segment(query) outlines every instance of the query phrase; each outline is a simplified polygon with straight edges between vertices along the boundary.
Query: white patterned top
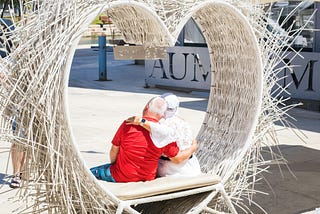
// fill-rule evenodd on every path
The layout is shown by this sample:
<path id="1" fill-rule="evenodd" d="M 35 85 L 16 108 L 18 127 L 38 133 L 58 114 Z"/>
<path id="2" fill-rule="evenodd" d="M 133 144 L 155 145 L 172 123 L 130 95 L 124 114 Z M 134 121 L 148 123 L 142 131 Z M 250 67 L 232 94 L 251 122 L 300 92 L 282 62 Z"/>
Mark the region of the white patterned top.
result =
<path id="1" fill-rule="evenodd" d="M 190 125 L 183 119 L 176 114 L 175 115 L 163 121 L 159 124 L 154 123 L 150 123 L 151 129 L 151 137 L 154 143 L 158 147 L 162 147 L 172 142 L 176 142 L 180 150 L 184 150 L 190 147 L 194 138 L 192 130 Z M 194 154 L 191 159 L 186 160 L 179 164 L 176 164 L 168 160 L 164 160 L 160 159 L 158 169 L 158 175 L 162 177 L 165 176 L 196 176 L 201 174 L 200 166 L 198 160 Z"/>

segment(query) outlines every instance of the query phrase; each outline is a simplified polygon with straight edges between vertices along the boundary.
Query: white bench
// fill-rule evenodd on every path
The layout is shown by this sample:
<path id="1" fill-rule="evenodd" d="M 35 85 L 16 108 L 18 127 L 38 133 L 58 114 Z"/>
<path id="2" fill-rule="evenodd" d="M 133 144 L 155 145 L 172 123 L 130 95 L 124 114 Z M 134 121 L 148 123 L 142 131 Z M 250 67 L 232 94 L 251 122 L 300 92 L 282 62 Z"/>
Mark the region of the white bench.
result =
<path id="1" fill-rule="evenodd" d="M 196 177 L 162 177 L 151 181 L 141 182 L 118 183 L 114 183 L 102 181 L 99 181 L 105 189 L 112 197 L 118 205 L 117 212 L 115 213 L 119 214 L 125 211 L 136 214 L 139 213 L 130 206 L 134 205 L 167 200 L 205 192 L 211 192 L 202 202 L 190 210 L 189 213 L 198 213 L 205 210 L 205 211 L 213 213 L 220 213 L 206 206 L 218 193 L 220 193 L 229 209 L 232 213 L 237 213 L 230 199 L 225 192 L 224 187 L 219 176 L 215 175 L 204 174 Z"/>

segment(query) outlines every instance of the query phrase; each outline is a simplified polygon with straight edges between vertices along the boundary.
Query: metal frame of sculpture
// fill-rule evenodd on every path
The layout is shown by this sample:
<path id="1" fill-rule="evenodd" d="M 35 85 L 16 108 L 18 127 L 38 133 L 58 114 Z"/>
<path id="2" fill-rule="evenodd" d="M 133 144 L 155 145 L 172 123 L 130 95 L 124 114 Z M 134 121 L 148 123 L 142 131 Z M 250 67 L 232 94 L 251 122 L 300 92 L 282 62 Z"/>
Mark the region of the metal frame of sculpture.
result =
<path id="1" fill-rule="evenodd" d="M 28 209 L 35 213 L 45 211 L 57 213 L 113 213 L 115 205 L 105 189 L 93 177 L 83 161 L 75 143 L 70 126 L 67 91 L 70 68 L 75 50 L 83 32 L 87 29 L 92 20 L 101 12 L 107 11 L 127 42 L 143 45 L 147 48 L 172 46 L 185 23 L 192 17 L 201 28 L 208 45 L 212 67 L 212 86 L 206 116 L 197 138 L 199 142 L 199 150 L 197 154 L 204 172 L 217 174 L 221 176 L 226 189 L 234 204 L 244 210 L 250 210 L 244 201 L 252 202 L 252 197 L 256 192 L 254 185 L 260 173 L 266 169 L 271 160 L 264 160 L 261 154 L 261 146 L 276 144 L 273 122 L 285 119 L 287 110 L 294 106 L 281 106 L 284 100 L 271 96 L 271 90 L 276 84 L 277 80 L 275 68 L 284 56 L 281 51 L 289 43 L 289 38 L 279 38 L 275 32 L 267 32 L 266 14 L 258 4 L 248 0 L 187 0 L 183 1 L 149 0 L 126 1 L 122 0 L 92 0 L 88 1 L 72 0 L 49 0 L 43 1 L 31 0 L 24 3 L 24 10 L 20 21 L 16 23 L 16 30 L 8 38 L 14 42 L 13 52 L 9 54 L 10 60 L 0 59 L 1 72 L 6 80 L 0 92 L 1 140 L 14 142 L 25 148 L 28 156 L 26 172 L 31 179 L 24 182 L 20 192 L 22 197 L 28 198 Z M 19 134 L 14 136 L 11 129 L 11 121 L 16 114 Z M 210 206 L 223 210 L 217 198 Z M 276 155 L 274 161 L 283 160 L 282 155 Z M 286 90 L 278 86 L 280 91 Z"/>

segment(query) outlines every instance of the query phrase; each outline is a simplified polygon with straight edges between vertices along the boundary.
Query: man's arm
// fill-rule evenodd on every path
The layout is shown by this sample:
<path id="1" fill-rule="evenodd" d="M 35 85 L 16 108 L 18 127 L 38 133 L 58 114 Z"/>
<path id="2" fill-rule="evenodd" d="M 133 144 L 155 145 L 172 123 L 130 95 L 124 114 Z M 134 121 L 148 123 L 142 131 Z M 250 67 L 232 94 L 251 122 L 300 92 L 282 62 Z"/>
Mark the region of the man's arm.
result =
<path id="1" fill-rule="evenodd" d="M 125 125 L 126 127 L 126 122 L 124 121 L 120 126 L 118 129 L 111 142 L 111 148 L 109 154 L 111 164 L 116 162 L 117 157 L 119 152 L 121 142 L 121 138 Z"/>
<path id="2" fill-rule="evenodd" d="M 194 139 L 190 148 L 184 150 L 180 150 L 176 156 L 171 158 L 170 157 L 170 161 L 172 161 L 174 163 L 178 164 L 185 160 L 189 159 L 192 154 L 196 151 L 197 147 L 197 143 L 195 139 Z"/>
<path id="3" fill-rule="evenodd" d="M 121 147 L 113 145 L 112 146 L 110 150 L 109 156 L 110 158 L 110 162 L 111 164 L 115 163 L 119 152 L 119 148 Z"/>

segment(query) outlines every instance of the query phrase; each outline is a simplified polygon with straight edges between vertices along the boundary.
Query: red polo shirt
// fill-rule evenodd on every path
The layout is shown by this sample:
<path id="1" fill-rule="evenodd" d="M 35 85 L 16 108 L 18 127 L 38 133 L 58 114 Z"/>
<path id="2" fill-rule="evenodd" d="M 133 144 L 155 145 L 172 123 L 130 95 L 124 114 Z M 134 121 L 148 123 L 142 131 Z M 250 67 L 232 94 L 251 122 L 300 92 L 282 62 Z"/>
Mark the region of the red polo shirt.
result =
<path id="1" fill-rule="evenodd" d="M 124 121 L 116 133 L 112 141 L 112 144 L 120 147 L 116 162 L 110 167 L 111 173 L 116 182 L 127 182 L 146 181 L 155 179 L 157 169 L 158 165 L 158 161 L 163 152 L 168 158 L 173 157 L 177 155 L 180 150 L 175 142 L 168 145 L 162 148 L 157 148 L 153 143 L 147 130 L 140 126 L 134 125 L 127 125 L 125 121 Z M 156 122 L 153 118 L 145 118 L 149 121 Z"/>

